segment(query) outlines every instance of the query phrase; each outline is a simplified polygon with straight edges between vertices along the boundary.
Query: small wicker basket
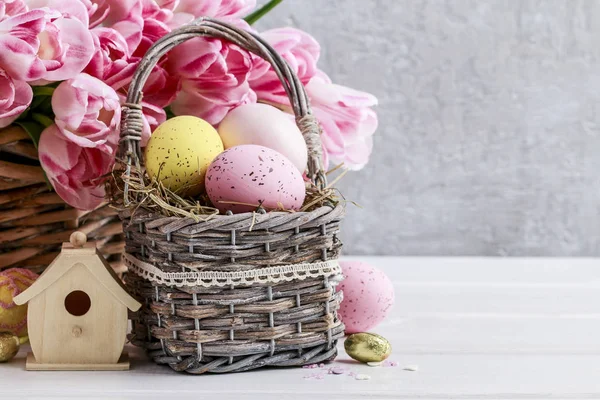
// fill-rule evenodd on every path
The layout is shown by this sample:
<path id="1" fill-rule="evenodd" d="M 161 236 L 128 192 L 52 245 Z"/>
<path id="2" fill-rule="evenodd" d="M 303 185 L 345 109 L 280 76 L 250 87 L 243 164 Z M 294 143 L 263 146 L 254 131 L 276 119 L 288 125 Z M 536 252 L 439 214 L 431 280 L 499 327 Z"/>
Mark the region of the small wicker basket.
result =
<path id="1" fill-rule="evenodd" d="M 336 342 L 345 332 L 337 313 L 343 295 L 335 289 L 342 275 L 337 260 L 342 245 L 338 237 L 340 222 L 344 214 L 344 205 L 340 203 L 322 206 L 307 212 L 263 212 L 217 215 L 200 222 L 191 218 L 168 216 L 146 209 L 124 178 L 123 199 L 117 200 L 125 209 L 121 212 L 126 240 L 125 260 L 129 270 L 126 281 L 129 291 L 143 302 L 143 308 L 133 316 L 132 343 L 145 348 L 156 363 L 169 365 L 172 369 L 195 374 L 245 371 L 265 366 L 278 367 L 299 366 L 333 359 L 337 355 Z M 280 55 L 260 37 L 223 22 L 208 18 L 203 18 L 174 31 L 157 41 L 148 51 L 136 71 L 123 112 L 120 155 L 124 162 L 125 178 L 138 174 L 137 179 L 145 179 L 140 145 L 141 127 L 141 90 L 151 70 L 161 57 L 176 45 L 198 36 L 206 36 L 229 41 L 269 61 L 278 75 L 288 95 L 309 151 L 308 176 L 316 186 L 323 188 L 327 185 L 321 159 L 320 127 L 311 114 L 306 93 L 300 81 Z"/>
<path id="2" fill-rule="evenodd" d="M 28 269 L 41 274 L 59 253 L 63 242 L 68 241 L 70 234 L 76 230 L 83 231 L 91 238 L 97 241 L 100 249 L 118 274 L 125 271 L 120 257 L 124 247 L 122 228 L 116 211 L 105 205 L 91 211 L 81 211 L 68 206 L 58 195 L 49 188 L 38 160 L 38 152 L 29 136 L 21 127 L 15 125 L 0 129 L 0 270 L 15 267 Z"/>

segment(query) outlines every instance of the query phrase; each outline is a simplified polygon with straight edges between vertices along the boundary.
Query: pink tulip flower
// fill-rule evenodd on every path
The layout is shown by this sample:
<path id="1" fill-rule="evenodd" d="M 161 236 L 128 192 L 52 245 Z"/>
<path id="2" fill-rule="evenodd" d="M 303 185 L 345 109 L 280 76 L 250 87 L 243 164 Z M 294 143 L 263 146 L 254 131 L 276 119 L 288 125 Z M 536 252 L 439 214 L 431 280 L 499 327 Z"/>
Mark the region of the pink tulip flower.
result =
<path id="1" fill-rule="evenodd" d="M 171 10 L 172 14 L 172 18 L 167 22 L 171 28 L 175 28 L 190 22 L 199 17 L 204 16 L 219 18 L 240 18 L 246 15 L 256 7 L 256 0 L 155 0 L 163 9 Z"/>
<path id="2" fill-rule="evenodd" d="M 3 128 L 9 125 L 18 118 L 21 113 L 30 105 L 33 96 L 32 89 L 28 84 L 22 81 L 16 81 L 10 78 L 4 71 L 0 70 L 0 128 Z"/>
<path id="3" fill-rule="evenodd" d="M 97 12 L 106 16 L 103 22 L 104 26 L 114 29 L 120 32 L 125 39 L 128 45 L 128 56 L 134 55 L 139 56 L 143 55 L 150 46 L 156 39 L 171 31 L 166 23 L 174 17 L 172 11 L 167 7 L 162 7 L 162 1 L 150 0 L 102 0 L 102 5 Z"/>
<path id="4" fill-rule="evenodd" d="M 109 11 L 105 25 L 113 23 L 112 28 L 108 27 L 96 28 L 92 32 L 96 37 L 96 51 L 100 50 L 102 55 L 95 55 L 92 61 L 85 71 L 99 77 L 116 90 L 126 90 L 136 69 L 139 62 L 153 43 L 171 31 L 162 21 L 171 17 L 170 12 L 161 9 L 154 0 L 147 0 L 127 1 L 117 4 L 110 0 L 105 0 Z M 149 84 L 144 87 L 144 96 L 146 100 L 163 107 L 169 104 L 173 99 L 178 86 L 178 80 L 168 75 L 162 68 L 163 60 L 160 65 L 154 70 L 149 80 Z M 127 37 L 122 34 L 124 22 L 131 28 L 137 26 L 137 31 L 134 44 L 132 36 Z M 113 20 L 120 17 L 125 18 L 122 22 Z M 140 19 L 136 17 L 139 13 Z"/>
<path id="5" fill-rule="evenodd" d="M 175 99 L 180 87 L 180 82 L 178 77 L 170 73 L 160 65 L 156 65 L 153 69 L 146 82 L 143 89 L 144 96 L 144 100 L 160 107 L 166 107 Z M 106 75 L 105 82 L 115 90 L 125 96 L 134 73 L 137 68 L 140 58 L 135 58 L 127 61 L 118 60 L 112 63 L 109 70 L 110 74 Z"/>
<path id="6" fill-rule="evenodd" d="M 180 0 L 176 2 L 167 0 L 172 4 L 176 4 L 174 11 L 175 13 L 179 12 L 191 14 L 195 17 L 206 16 L 217 18 L 238 17 L 243 17 L 256 7 L 256 0 Z"/>
<path id="7" fill-rule="evenodd" d="M 141 143 L 142 147 L 146 146 L 152 132 L 161 124 L 166 121 L 166 114 L 163 108 L 157 106 L 153 104 L 143 101 L 142 103 L 143 121 L 142 119 L 143 125 Z"/>
<path id="8" fill-rule="evenodd" d="M 173 15 L 172 9 L 171 7 L 172 5 L 160 0 L 141 0 L 143 5 L 142 12 L 143 17 L 145 21 L 150 19 L 166 23 L 167 22 L 172 19 Z M 179 0 L 170 0 L 170 3 L 174 3 Z"/>
<path id="9" fill-rule="evenodd" d="M 117 94 L 112 88 L 101 81 L 85 73 L 81 73 L 74 78 L 61 83 L 56 89 L 52 97 L 52 107 L 55 114 L 56 125 L 62 135 L 70 142 L 78 146 L 88 148 L 94 148 L 113 156 L 119 137 L 119 128 L 121 112 L 119 98 Z"/>
<path id="10" fill-rule="evenodd" d="M 96 50 L 94 56 L 84 72 L 89 74 L 101 80 L 118 93 L 121 104 L 123 104 L 134 73 L 141 58 L 137 57 L 127 57 L 127 43 L 119 32 L 111 28 L 97 27 L 91 31 L 95 38 L 95 46 Z M 143 104 L 144 122 L 142 145 L 146 143 L 149 138 L 151 130 L 155 129 L 158 125 L 167 119 L 163 108 L 170 104 L 175 97 L 179 88 L 179 78 L 167 73 L 159 64 L 154 69 L 150 75 L 144 88 L 144 100 Z"/>
<path id="11" fill-rule="evenodd" d="M 159 65 L 154 67 L 154 68 L 144 86 L 143 91 L 144 95 L 143 100 L 149 103 L 153 104 L 162 108 L 166 107 L 172 103 L 176 97 L 180 89 L 180 79 L 179 77 L 168 72 L 166 69 Z"/>
<path id="12" fill-rule="evenodd" d="M 117 30 L 125 39 L 128 45 L 128 56 L 133 53 L 139 44 L 142 38 L 142 31 L 144 24 L 142 0 L 104 0 L 98 12 L 106 15 L 102 25 Z"/>
<path id="13" fill-rule="evenodd" d="M 83 23 L 87 29 L 89 26 L 89 14 L 86 6 L 82 0 L 26 0 L 26 4 L 30 10 L 37 9 L 46 8 L 53 11 L 57 11 L 64 16 L 77 19 Z"/>
<path id="14" fill-rule="evenodd" d="M 4 19 L 5 17 L 12 16 L 26 12 L 28 8 L 24 0 L 4 0 L 0 2 L 0 20 Z"/>
<path id="15" fill-rule="evenodd" d="M 92 58 L 94 47 L 93 38 L 88 28 L 87 21 L 84 22 L 67 14 L 57 16 L 51 16 L 48 20 L 45 28 L 38 36 L 40 44 L 38 51 L 38 57 L 42 61 L 45 70 L 40 79 L 46 82 L 59 81 L 69 79 L 75 76 L 82 71 Z M 85 14 L 79 15 L 87 17 L 87 9 Z"/>
<path id="16" fill-rule="evenodd" d="M 87 147 L 82 147 L 67 138 L 60 130 L 57 125 L 51 125 L 42 132 L 38 148 L 40 162 L 50 182 L 57 193 L 66 203 L 78 209 L 89 210 L 97 207 L 105 200 L 104 177 L 111 171 L 114 161 L 114 154 L 107 153 L 99 148 Z"/>
<path id="17" fill-rule="evenodd" d="M 94 53 L 91 60 L 83 71 L 105 82 L 109 79 L 113 79 L 127 67 L 131 64 L 128 60 L 128 47 L 125 38 L 117 31 L 111 28 L 98 27 L 91 30 L 94 41 Z M 133 72 L 125 74 L 131 76 Z"/>
<path id="18" fill-rule="evenodd" d="M 170 32 L 171 30 L 165 23 L 161 21 L 156 19 L 149 18 L 144 20 L 144 25 L 142 29 L 142 36 L 139 43 L 137 47 L 132 54 L 135 57 L 143 57 L 151 46 L 159 39 Z"/>
<path id="19" fill-rule="evenodd" d="M 170 9 L 161 7 L 160 1 L 152 0 L 101 0 L 101 5 L 96 13 L 103 16 L 103 26 L 114 29 L 120 33 L 126 40 L 128 47 L 128 56 L 134 55 L 139 56 L 143 55 L 150 46 L 158 38 L 169 32 L 171 28 L 167 26 L 167 22 L 172 19 L 173 14 Z"/>
<path id="20" fill-rule="evenodd" d="M 15 79 L 41 84 L 68 79 L 81 72 L 90 60 L 93 53 L 93 39 L 85 23 L 75 17 L 47 8 L 42 8 L 29 11 L 0 21 L 0 67 Z"/>
<path id="21" fill-rule="evenodd" d="M 186 90 L 185 85 L 184 88 L 178 95 L 175 101 L 172 103 L 171 108 L 175 115 L 194 115 L 199 117 L 214 125 L 218 125 L 230 110 L 242 105 L 252 103 L 256 103 L 256 95 L 246 87 L 241 86 L 228 92 L 229 97 L 220 98 L 220 93 L 219 89 L 197 91 L 192 88 L 192 90 Z"/>
<path id="22" fill-rule="evenodd" d="M 311 100 L 313 112 L 319 121 L 323 129 L 322 140 L 326 165 L 330 160 L 336 163 L 343 163 L 346 168 L 356 170 L 363 168 L 367 163 L 372 150 L 372 137 L 378 126 L 377 114 L 369 107 L 377 105 L 377 100 L 373 95 L 355 90 L 342 86 L 333 84 L 329 78 L 324 73 L 320 72 L 312 78 L 306 87 L 307 92 Z"/>
<path id="23" fill-rule="evenodd" d="M 142 137 L 142 145 L 145 145 L 153 129 L 166 120 L 166 115 L 163 108 L 171 104 L 179 92 L 180 86 L 180 81 L 178 77 L 168 72 L 161 65 L 157 65 L 153 69 L 146 82 L 143 89 L 144 97 L 143 95 L 142 109 L 144 116 L 144 127 Z M 122 66 L 119 62 L 113 63 L 112 71 L 115 72 L 105 82 L 120 94 L 121 104 L 124 104 L 128 89 L 135 71 L 141 58 L 137 58 L 132 63 L 131 59 L 119 72 L 118 68 Z"/>
<path id="24" fill-rule="evenodd" d="M 0 22 L 0 68 L 4 69 L 9 75 L 15 79 L 29 81 L 39 79 L 43 74 L 45 70 L 44 65 L 37 55 L 40 45 L 38 37 L 46 27 L 46 16 L 47 12 L 44 10 L 33 10 L 27 12 L 6 18 Z"/>
<path id="25" fill-rule="evenodd" d="M 317 64 L 320 54 L 320 47 L 317 41 L 307 33 L 297 29 L 291 27 L 268 30 L 260 34 L 286 60 L 292 69 L 298 76 L 303 84 L 307 84 L 317 73 Z M 279 79 L 268 63 L 256 56 L 250 78 L 250 85 L 261 101 L 279 104 L 289 104 L 288 98 Z"/>
<path id="26" fill-rule="evenodd" d="M 92 0 L 79 0 L 83 3 L 87 10 L 89 22 L 89 28 L 91 29 L 101 24 L 108 16 L 109 8 L 105 6 L 105 0 L 94 0 L 92 3 Z"/>
<path id="27" fill-rule="evenodd" d="M 317 69 L 317 63 L 320 53 L 319 43 L 308 34 L 293 28 L 279 28 L 260 33 L 284 58 L 305 86 L 312 105 L 313 112 L 321 124 L 323 131 L 322 139 L 324 154 L 324 162 L 326 169 L 330 161 L 343 164 L 350 169 L 360 169 L 367 163 L 372 150 L 372 136 L 377 127 L 377 117 L 371 107 L 377 105 L 377 99 L 370 94 L 333 84 L 327 75 Z M 289 100 L 276 74 L 270 69 L 265 68 L 266 61 L 256 61 L 250 76 L 250 86 L 257 96 L 259 101 L 270 103 L 283 109 L 290 110 Z"/>
<path id="28" fill-rule="evenodd" d="M 177 115 L 194 115 L 204 119 L 210 123 L 216 125 L 224 118 L 228 111 L 242 104 L 256 101 L 256 95 L 250 90 L 248 79 L 252 65 L 252 60 L 247 52 L 218 40 L 202 38 L 194 38 L 174 48 L 168 58 L 167 69 L 172 74 L 181 77 L 182 90 L 171 105 L 173 112 Z"/>

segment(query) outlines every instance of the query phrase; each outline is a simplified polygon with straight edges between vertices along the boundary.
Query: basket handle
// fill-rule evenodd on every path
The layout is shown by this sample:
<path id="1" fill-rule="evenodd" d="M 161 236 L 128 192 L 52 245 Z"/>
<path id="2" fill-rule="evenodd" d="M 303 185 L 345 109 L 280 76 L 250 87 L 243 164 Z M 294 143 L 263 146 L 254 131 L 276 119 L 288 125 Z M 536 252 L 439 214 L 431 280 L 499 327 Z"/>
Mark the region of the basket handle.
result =
<path id="1" fill-rule="evenodd" d="M 130 176 L 132 164 L 136 166 L 139 171 L 143 162 L 140 144 L 142 128 L 142 89 L 152 70 L 162 56 L 176 46 L 190 39 L 200 36 L 211 37 L 226 40 L 244 49 L 253 53 L 269 62 L 279 78 L 290 100 L 297 124 L 307 145 L 308 154 L 307 175 L 316 186 L 323 189 L 327 184 L 325 173 L 322 162 L 322 152 L 320 135 L 321 129 L 316 119 L 312 114 L 307 94 L 302 83 L 283 58 L 263 39 L 258 35 L 244 30 L 227 23 L 207 17 L 202 17 L 189 24 L 175 30 L 161 38 L 152 45 L 140 62 L 133 76 L 126 101 L 122 108 L 122 116 L 120 136 L 119 157 L 126 162 L 125 176 Z M 128 186 L 126 181 L 124 188 L 125 204 L 128 204 Z"/>

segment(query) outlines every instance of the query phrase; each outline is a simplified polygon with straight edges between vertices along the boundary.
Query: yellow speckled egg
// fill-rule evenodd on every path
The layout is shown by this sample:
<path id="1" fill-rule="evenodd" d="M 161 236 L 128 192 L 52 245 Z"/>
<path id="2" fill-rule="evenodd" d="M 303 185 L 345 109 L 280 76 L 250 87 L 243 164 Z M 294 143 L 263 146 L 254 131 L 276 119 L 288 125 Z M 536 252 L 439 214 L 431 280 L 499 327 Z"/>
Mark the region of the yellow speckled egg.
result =
<path id="1" fill-rule="evenodd" d="M 150 178 L 154 178 L 161 182 L 165 187 L 181 195 L 193 197 L 199 195 L 203 190 L 206 171 L 213 159 L 224 150 L 223 144 L 216 130 L 207 122 L 195 116 L 179 116 L 168 120 L 158 126 L 152 135 L 145 150 L 145 165 Z"/>

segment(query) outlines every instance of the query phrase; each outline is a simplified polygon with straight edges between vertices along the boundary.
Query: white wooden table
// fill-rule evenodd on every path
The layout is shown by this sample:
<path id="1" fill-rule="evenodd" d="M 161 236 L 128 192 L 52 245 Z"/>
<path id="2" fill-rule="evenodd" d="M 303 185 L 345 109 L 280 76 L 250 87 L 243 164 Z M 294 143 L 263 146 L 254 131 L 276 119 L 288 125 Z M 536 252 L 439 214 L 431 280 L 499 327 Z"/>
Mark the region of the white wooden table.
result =
<path id="1" fill-rule="evenodd" d="M 423 399 L 585 399 L 600 398 L 600 260 L 588 259 L 394 258 L 361 258 L 384 269 L 394 282 L 398 299 L 391 318 L 374 330 L 392 341 L 394 351 L 390 359 L 399 363 L 398 367 L 369 367 L 351 362 L 341 349 L 341 357 L 333 364 L 372 376 L 370 381 L 360 381 L 346 375 L 327 375 L 322 379 L 304 378 L 318 370 L 296 369 L 255 371 L 241 374 L 192 376 L 174 373 L 170 369 L 150 364 L 141 353 L 133 349 L 132 371 L 125 372 L 24 372 L 24 351 L 9 364 L 0 364 L 0 399 L 92 399 L 107 398 L 130 399 L 203 399 L 226 400 L 255 399 Z M 406 365 L 419 365 L 416 372 L 402 370 Z"/>

